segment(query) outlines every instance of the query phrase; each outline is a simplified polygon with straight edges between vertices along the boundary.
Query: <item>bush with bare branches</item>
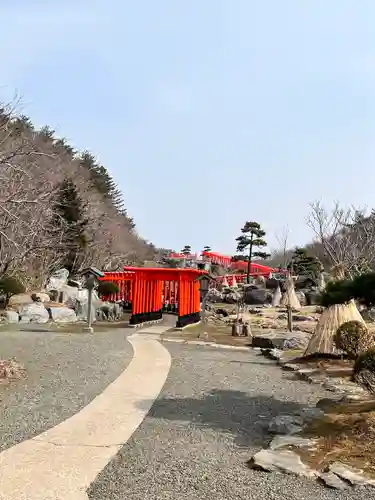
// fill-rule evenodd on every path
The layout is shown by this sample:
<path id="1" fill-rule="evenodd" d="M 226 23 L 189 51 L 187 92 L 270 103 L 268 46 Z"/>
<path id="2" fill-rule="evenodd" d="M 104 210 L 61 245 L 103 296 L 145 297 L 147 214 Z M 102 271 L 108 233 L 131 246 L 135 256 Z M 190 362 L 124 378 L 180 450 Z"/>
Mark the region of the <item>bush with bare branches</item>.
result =
<path id="1" fill-rule="evenodd" d="M 365 210 L 354 207 L 344 208 L 337 201 L 330 211 L 318 201 L 310 205 L 311 211 L 307 219 L 307 223 L 316 236 L 315 250 L 322 262 L 328 263 L 331 268 L 341 269 L 343 276 L 348 278 L 372 270 L 375 264 L 375 212 L 367 216 Z"/>

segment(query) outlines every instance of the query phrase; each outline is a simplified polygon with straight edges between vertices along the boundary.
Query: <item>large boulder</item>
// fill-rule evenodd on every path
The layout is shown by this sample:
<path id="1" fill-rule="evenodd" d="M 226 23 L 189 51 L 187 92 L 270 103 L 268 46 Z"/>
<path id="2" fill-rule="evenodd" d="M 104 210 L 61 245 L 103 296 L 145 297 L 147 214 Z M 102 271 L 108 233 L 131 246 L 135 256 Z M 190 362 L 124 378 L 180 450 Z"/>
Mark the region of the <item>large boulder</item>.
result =
<path id="1" fill-rule="evenodd" d="M 77 317 L 75 311 L 72 309 L 67 307 L 61 306 L 63 307 L 50 307 L 48 310 L 50 317 L 54 322 L 59 323 L 73 323 L 77 321 Z"/>
<path id="2" fill-rule="evenodd" d="M 0 312 L 0 322 L 7 323 L 18 323 L 19 321 L 19 316 L 18 312 L 11 310 L 5 310 Z"/>
<path id="3" fill-rule="evenodd" d="M 320 300 L 321 294 L 317 291 L 310 291 L 305 293 L 306 301 L 307 305 L 318 305 L 320 304 Z"/>
<path id="4" fill-rule="evenodd" d="M 244 300 L 245 304 L 250 305 L 257 305 L 268 304 L 272 303 L 272 295 L 268 290 L 264 289 L 252 289 L 246 288 L 244 294 Z"/>
<path id="5" fill-rule="evenodd" d="M 46 290 L 49 291 L 55 290 L 60 291 L 63 286 L 67 284 L 69 276 L 69 271 L 66 269 L 60 269 L 52 274 L 48 281 L 46 286 Z"/>
<path id="6" fill-rule="evenodd" d="M 26 305 L 31 304 L 34 302 L 31 296 L 31 294 L 27 293 L 23 293 L 19 294 L 16 294 L 10 297 L 8 303 L 8 307 L 17 311 L 19 311 L 22 307 Z"/>
<path id="7" fill-rule="evenodd" d="M 43 303 L 50 302 L 50 296 L 47 292 L 39 291 L 32 291 L 34 292 L 30 292 L 31 299 L 35 302 L 41 302 Z"/>
<path id="8" fill-rule="evenodd" d="M 216 289 L 215 288 L 211 288 L 207 293 L 206 298 L 206 302 L 216 303 L 223 302 L 224 298 L 222 293 Z"/>
<path id="9" fill-rule="evenodd" d="M 88 290 L 84 288 L 85 289 L 77 289 L 76 300 L 76 304 L 75 311 L 77 315 L 78 320 L 83 321 L 87 321 L 88 317 Z M 102 306 L 103 304 L 95 290 L 92 290 L 92 297 L 91 320 L 92 322 L 96 321 L 96 310 Z"/>
<path id="10" fill-rule="evenodd" d="M 58 290 L 50 290 L 49 294 L 50 293 L 53 297 L 54 301 L 65 304 L 68 307 L 75 308 L 77 301 L 78 291 L 77 287 L 70 286 L 66 284 L 62 284 Z"/>
<path id="11" fill-rule="evenodd" d="M 236 288 L 229 288 L 224 292 L 223 297 L 224 302 L 230 304 L 234 304 L 241 300 L 242 296 L 241 292 Z"/>
<path id="12" fill-rule="evenodd" d="M 310 335 L 305 332 L 283 332 L 271 331 L 253 335 L 251 347 L 257 347 L 265 349 L 269 349 L 276 348 L 281 350 L 296 349 L 305 349 L 310 339 Z"/>
<path id="13" fill-rule="evenodd" d="M 21 307 L 19 312 L 20 318 L 20 323 L 45 323 L 49 321 L 49 314 L 42 303 L 34 302 L 32 304 L 28 304 Z"/>

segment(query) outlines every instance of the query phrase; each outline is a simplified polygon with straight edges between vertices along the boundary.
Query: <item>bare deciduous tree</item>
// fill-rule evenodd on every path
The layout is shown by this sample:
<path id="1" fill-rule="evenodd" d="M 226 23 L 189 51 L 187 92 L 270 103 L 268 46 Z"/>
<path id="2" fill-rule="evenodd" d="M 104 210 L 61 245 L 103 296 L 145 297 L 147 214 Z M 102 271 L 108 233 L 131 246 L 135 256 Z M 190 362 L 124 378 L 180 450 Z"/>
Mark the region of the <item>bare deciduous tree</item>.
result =
<path id="1" fill-rule="evenodd" d="M 282 228 L 282 229 L 276 236 L 279 246 L 278 254 L 280 255 L 282 259 L 280 263 L 283 269 L 286 269 L 287 266 L 289 261 L 290 255 L 289 256 L 290 252 L 288 254 L 288 242 L 290 234 L 290 230 L 288 225 L 287 225 Z"/>
<path id="2" fill-rule="evenodd" d="M 336 201 L 331 209 L 327 209 L 318 200 L 310 205 L 311 211 L 307 218 L 307 224 L 313 231 L 320 249 L 323 253 L 321 260 L 329 263 L 332 267 L 342 269 L 346 277 L 351 277 L 357 274 L 373 269 L 375 262 L 375 218 L 374 214 L 366 215 L 366 210 L 354 207 L 344 208 Z"/>
<path id="3" fill-rule="evenodd" d="M 62 139 L 54 140 L 53 131 L 36 131 L 27 117 L 16 117 L 14 113 L 18 103 L 8 106 L 0 105 L 0 277 L 6 274 L 17 276 L 30 288 L 42 287 L 50 273 L 61 266 L 61 251 L 56 251 L 64 247 L 64 219 L 57 223 L 54 211 L 55 199 L 59 183 L 67 176 L 73 179 L 85 204 L 89 223 L 89 243 L 84 257 L 85 265 L 94 265 L 105 270 L 121 270 L 123 265 L 136 259 L 142 260 L 155 252 L 154 248 L 138 236 L 130 219 L 92 185 L 89 169 L 84 168 L 72 149 Z"/>

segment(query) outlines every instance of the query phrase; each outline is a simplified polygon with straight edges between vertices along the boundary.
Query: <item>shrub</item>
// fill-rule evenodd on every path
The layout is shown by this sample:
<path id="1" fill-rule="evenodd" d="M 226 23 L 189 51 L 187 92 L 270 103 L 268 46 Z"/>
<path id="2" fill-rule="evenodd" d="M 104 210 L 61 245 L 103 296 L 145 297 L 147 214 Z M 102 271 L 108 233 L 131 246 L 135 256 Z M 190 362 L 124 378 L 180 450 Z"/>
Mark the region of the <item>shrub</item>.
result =
<path id="1" fill-rule="evenodd" d="M 339 280 L 328 282 L 325 291 L 322 293 L 320 301 L 322 306 L 327 307 L 337 304 L 343 304 L 350 301 L 354 296 L 351 280 Z"/>
<path id="2" fill-rule="evenodd" d="M 365 351 L 374 346 L 374 334 L 368 331 L 367 326 L 359 321 L 349 321 L 344 323 L 338 328 L 334 339 L 336 347 L 346 353 L 350 358 L 355 359 L 360 353 Z"/>
<path id="3" fill-rule="evenodd" d="M 2 292 L 7 298 L 8 299 L 13 295 L 23 293 L 25 292 L 25 288 L 23 284 L 16 278 L 11 276 L 3 276 L 0 280 L 0 292 Z"/>
<path id="4" fill-rule="evenodd" d="M 375 303 L 375 273 L 373 272 L 359 275 L 354 278 L 351 286 L 352 290 L 353 296 L 357 299 L 368 308 L 372 307 Z"/>
<path id="5" fill-rule="evenodd" d="M 119 288 L 117 284 L 113 282 L 109 281 L 100 281 L 98 285 L 98 294 L 101 296 L 107 296 L 113 294 L 115 294 L 119 292 Z"/>
<path id="6" fill-rule="evenodd" d="M 363 386 L 373 394 L 375 394 L 375 346 L 360 354 L 357 359 L 354 366 L 353 373 L 353 377 L 356 382 Z"/>

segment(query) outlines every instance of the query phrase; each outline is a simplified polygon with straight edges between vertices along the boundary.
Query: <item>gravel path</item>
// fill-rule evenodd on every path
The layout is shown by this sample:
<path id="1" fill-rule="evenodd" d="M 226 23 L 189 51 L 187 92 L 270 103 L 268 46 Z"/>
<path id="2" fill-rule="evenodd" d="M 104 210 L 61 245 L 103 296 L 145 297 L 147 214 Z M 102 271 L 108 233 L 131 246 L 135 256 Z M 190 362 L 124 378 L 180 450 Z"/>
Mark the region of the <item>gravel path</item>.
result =
<path id="1" fill-rule="evenodd" d="M 131 360 L 133 354 L 131 346 L 125 339 L 125 330 L 112 329 L 105 333 L 85 334 L 63 334 L 43 332 L 0 332 L 0 359 L 14 357 L 25 366 L 28 376 L 25 380 L 14 381 L 7 385 L 0 385 L 0 451 L 26 439 L 33 437 L 68 418 L 80 410 L 105 389 L 107 385 L 117 378 Z"/>
<path id="2" fill-rule="evenodd" d="M 173 364 L 163 392 L 138 430 L 91 486 L 88 493 L 91 500 L 178 500 L 184 499 L 229 500 L 241 499 L 268 500 L 318 500 L 348 500 L 353 498 L 353 493 L 339 492 L 326 489 L 312 481 L 299 479 L 291 476 L 263 473 L 250 470 L 244 465 L 246 461 L 269 440 L 264 430 L 264 422 L 280 412 L 315 403 L 327 394 L 315 386 L 296 380 L 269 361 L 252 353 L 172 344 L 165 344 L 173 356 Z M 355 494 L 356 500 L 374 499 L 374 491 L 357 490 Z"/>

